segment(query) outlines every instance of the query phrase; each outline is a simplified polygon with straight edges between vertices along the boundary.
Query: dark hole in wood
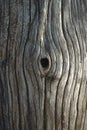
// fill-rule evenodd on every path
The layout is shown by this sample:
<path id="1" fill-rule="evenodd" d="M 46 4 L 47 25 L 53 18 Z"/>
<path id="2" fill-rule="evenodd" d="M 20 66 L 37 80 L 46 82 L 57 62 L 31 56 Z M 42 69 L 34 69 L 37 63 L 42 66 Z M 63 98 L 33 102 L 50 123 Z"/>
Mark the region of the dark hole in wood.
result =
<path id="1" fill-rule="evenodd" d="M 47 69 L 49 66 L 49 62 L 48 58 L 42 58 L 41 60 L 41 64 L 44 69 Z"/>

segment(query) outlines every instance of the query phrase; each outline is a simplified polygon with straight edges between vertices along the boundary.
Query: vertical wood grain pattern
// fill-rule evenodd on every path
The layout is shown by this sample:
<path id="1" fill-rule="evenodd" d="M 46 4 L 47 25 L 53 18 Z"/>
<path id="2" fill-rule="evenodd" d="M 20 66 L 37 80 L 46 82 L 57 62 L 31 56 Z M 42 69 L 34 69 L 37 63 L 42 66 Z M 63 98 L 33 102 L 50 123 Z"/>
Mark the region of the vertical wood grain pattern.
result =
<path id="1" fill-rule="evenodd" d="M 85 0 L 0 0 L 0 130 L 87 130 L 87 124 L 86 107 L 87 101 L 87 1 Z M 45 69 L 41 64 L 41 58 L 48 58 L 49 66 Z"/>

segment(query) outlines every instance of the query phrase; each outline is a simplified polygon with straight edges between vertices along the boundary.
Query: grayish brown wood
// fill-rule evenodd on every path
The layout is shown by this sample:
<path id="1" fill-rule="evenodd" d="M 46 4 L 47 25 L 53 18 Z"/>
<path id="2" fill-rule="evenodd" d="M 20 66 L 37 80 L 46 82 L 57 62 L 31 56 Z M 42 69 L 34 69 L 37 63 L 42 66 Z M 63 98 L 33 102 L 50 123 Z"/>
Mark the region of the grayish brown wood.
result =
<path id="1" fill-rule="evenodd" d="M 0 130 L 87 130 L 87 118 L 86 114 L 87 94 L 87 30 L 87 0 L 0 0 Z"/>

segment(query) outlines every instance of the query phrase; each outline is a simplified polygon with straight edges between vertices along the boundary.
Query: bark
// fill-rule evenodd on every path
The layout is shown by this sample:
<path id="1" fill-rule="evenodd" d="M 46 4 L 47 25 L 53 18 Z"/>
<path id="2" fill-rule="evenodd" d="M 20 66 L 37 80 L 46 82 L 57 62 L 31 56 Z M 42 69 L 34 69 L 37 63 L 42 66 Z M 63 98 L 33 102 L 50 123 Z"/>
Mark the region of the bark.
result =
<path id="1" fill-rule="evenodd" d="M 87 98 L 87 1 L 85 0 L 0 0 L 0 130 L 86 130 L 87 128 L 86 108 Z"/>

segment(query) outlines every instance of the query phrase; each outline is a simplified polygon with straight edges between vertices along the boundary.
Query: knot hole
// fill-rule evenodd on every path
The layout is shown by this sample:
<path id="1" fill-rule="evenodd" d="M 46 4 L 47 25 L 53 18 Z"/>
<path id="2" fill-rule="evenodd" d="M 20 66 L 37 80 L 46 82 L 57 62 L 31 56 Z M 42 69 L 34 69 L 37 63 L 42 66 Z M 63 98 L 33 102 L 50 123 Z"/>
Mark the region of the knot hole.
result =
<path id="1" fill-rule="evenodd" d="M 41 58 L 40 62 L 43 69 L 48 69 L 49 67 L 49 59 L 46 57 L 42 58 Z"/>

